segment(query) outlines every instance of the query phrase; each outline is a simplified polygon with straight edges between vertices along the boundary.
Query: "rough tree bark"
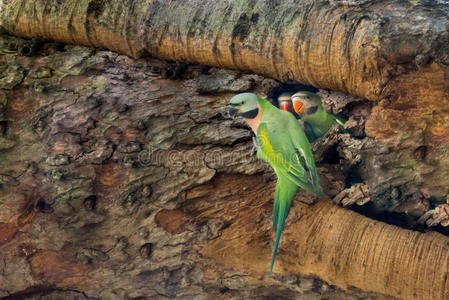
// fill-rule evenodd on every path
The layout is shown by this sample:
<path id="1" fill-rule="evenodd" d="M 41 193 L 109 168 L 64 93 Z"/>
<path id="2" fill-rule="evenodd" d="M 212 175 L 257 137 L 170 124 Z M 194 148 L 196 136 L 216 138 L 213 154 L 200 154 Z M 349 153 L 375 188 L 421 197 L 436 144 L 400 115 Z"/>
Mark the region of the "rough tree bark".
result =
<path id="1" fill-rule="evenodd" d="M 408 299 L 445 299 L 448 289 L 446 281 L 448 238 L 435 233 L 421 234 L 371 220 L 323 201 L 311 206 L 298 204 L 292 210 L 275 271 L 288 277 L 268 276 L 268 268 L 272 238 L 270 234 L 273 181 L 258 174 L 268 169 L 251 155 L 251 139 L 241 120 L 231 121 L 226 114 L 226 105 L 233 92 L 252 90 L 263 95 L 277 87 L 278 83 L 258 76 L 198 67 L 184 68 L 184 79 L 167 80 L 180 67 L 153 60 L 133 60 L 108 52 L 95 52 L 90 49 L 57 45 L 43 49 L 42 54 L 33 58 L 5 54 L 1 65 L 8 70 L 8 76 L 2 77 L 3 121 L 6 126 L 0 163 L 1 177 L 0 237 L 2 257 L 0 283 L 1 295 L 65 297 L 137 298 L 144 297 L 153 299 L 175 297 L 190 299 L 275 297 L 296 298 L 327 297 L 385 299 L 355 291 L 346 294 L 317 280 L 302 276 L 314 275 L 345 289 L 355 287 Z M 319 168 L 330 172 L 339 164 Z M 343 153 L 355 145 L 348 143 Z"/>
<path id="2" fill-rule="evenodd" d="M 128 2 L 108 0 L 63 1 L 56 3 L 52 1 L 4 0 L 0 12 L 0 26 L 13 34 L 30 37 L 39 37 L 77 44 L 106 48 L 136 57 L 148 55 L 164 59 L 180 60 L 253 72 L 278 79 L 284 82 L 293 81 L 305 83 L 318 87 L 342 91 L 368 99 L 380 101 L 366 123 L 366 133 L 377 141 L 371 154 L 366 153 L 365 167 L 371 170 L 363 175 L 370 188 L 371 197 L 381 207 L 390 211 L 409 212 L 419 216 L 427 207 L 445 203 L 449 188 L 449 132 L 447 82 L 449 59 L 449 26 L 448 5 L 434 4 L 415 5 L 406 0 L 386 1 L 332 1 L 328 0 L 260 1 L 139 1 Z"/>
<path id="3" fill-rule="evenodd" d="M 289 298 L 302 294 L 307 299 L 343 292 L 323 284 L 307 289 L 306 278 L 271 278 L 265 273 L 271 250 L 269 231 L 272 183 L 254 175 L 266 167 L 248 159 L 250 148 L 248 130 L 226 118 L 225 106 L 232 93 L 250 90 L 266 95 L 275 87 L 273 81 L 250 75 L 213 70 L 208 76 L 199 68 L 189 68 L 183 80 L 168 81 L 159 76 L 179 78 L 185 69 L 181 63 L 168 67 L 162 62 L 133 61 L 107 52 L 96 53 L 76 47 L 60 53 L 50 47 L 36 59 L 5 56 L 3 63 L 8 75 L 2 78 L 3 96 L 2 147 L 1 234 L 3 262 L 0 290 L 7 294 L 66 289 L 106 298 L 165 297 L 251 297 L 282 296 Z M 448 124 L 446 82 L 448 16 L 442 13 L 446 7 L 413 6 L 406 1 L 363 1 L 360 5 L 347 1 L 226 2 L 188 1 L 181 3 L 164 2 L 76 1 L 51 2 L 3 1 L 0 11 L 0 26 L 14 34 L 108 48 L 133 56 L 148 55 L 253 71 L 286 81 L 299 81 L 321 87 L 341 90 L 372 100 L 382 99 L 367 118 L 366 133 L 374 139 L 365 139 L 354 155 L 365 157 L 357 171 L 369 185 L 372 199 L 386 209 L 422 214 L 429 206 L 443 202 L 448 190 Z M 310 206 L 298 204 L 292 211 L 276 271 L 282 274 L 315 275 L 346 290 L 352 286 L 407 299 L 445 299 L 448 293 L 447 272 L 448 238 L 435 233 L 421 234 L 376 222 L 323 202 Z M 323 151 L 321 173 L 330 174 L 331 181 L 343 182 L 360 158 L 349 164 L 326 162 Z M 346 161 L 358 143 L 341 135 L 337 150 Z M 344 170 L 338 181 L 335 170 Z"/>
<path id="4" fill-rule="evenodd" d="M 5 299 L 77 299 L 83 298 L 120 299 L 163 299 L 177 297 L 181 299 L 241 298 L 252 299 L 280 298 L 317 299 L 324 297 L 344 299 L 390 299 L 383 296 L 359 291 L 346 292 L 307 275 L 318 276 L 341 287 L 356 286 L 383 293 L 385 289 L 354 282 L 353 272 L 363 272 L 360 264 L 345 264 L 350 255 L 357 257 L 366 250 L 353 243 L 386 243 L 396 249 L 392 241 L 376 240 L 369 229 L 385 231 L 401 240 L 410 234 L 417 239 L 418 250 L 428 246 L 430 236 L 409 232 L 378 223 L 337 207 L 326 201 L 315 206 L 299 205 L 293 208 L 275 272 L 287 275 L 268 276 L 271 247 L 271 211 L 274 182 L 270 170 L 251 155 L 251 137 L 242 120 L 232 120 L 227 117 L 227 102 L 234 93 L 251 90 L 264 95 L 280 85 L 276 81 L 258 76 L 201 67 L 185 67 L 154 60 L 134 60 L 109 52 L 97 52 L 88 48 L 46 44 L 37 56 L 29 57 L 10 54 L 0 57 L 0 66 L 7 71 L 0 81 L 4 129 L 0 165 L 0 298 Z M 433 272 L 433 268 L 446 268 L 440 261 L 428 262 L 447 239 L 436 234 L 436 246 L 425 250 L 430 252 L 411 274 L 409 267 L 392 271 L 392 276 L 397 273 L 405 280 Z M 360 233 L 347 226 L 358 221 L 367 231 L 364 237 L 368 242 L 356 238 Z M 385 276 L 385 272 L 370 275 L 372 269 L 366 268 L 367 282 Z M 401 256 L 386 255 L 386 262 L 391 263 Z M 370 247 L 373 255 L 385 255 Z M 295 261 L 295 270 L 288 266 Z M 352 222 L 342 224 L 341 218 Z M 437 294 L 446 289 L 442 285 Z M 324 234 L 330 238 L 316 237 Z"/>

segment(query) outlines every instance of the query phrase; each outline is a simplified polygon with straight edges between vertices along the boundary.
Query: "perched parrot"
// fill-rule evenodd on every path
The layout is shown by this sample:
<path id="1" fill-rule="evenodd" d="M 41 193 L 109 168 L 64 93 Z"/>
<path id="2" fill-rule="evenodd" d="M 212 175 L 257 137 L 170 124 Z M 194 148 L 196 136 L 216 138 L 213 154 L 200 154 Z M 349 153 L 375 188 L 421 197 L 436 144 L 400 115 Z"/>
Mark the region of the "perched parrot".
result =
<path id="1" fill-rule="evenodd" d="M 284 224 L 296 192 L 299 187 L 314 193 L 320 197 L 324 196 L 319 184 L 317 172 L 312 152 L 311 147 L 303 130 L 293 114 L 280 110 L 267 101 L 252 93 L 243 93 L 235 96 L 231 99 L 229 112 L 230 116 L 240 115 L 244 117 L 256 136 L 258 144 L 257 157 L 269 163 L 277 175 L 277 182 L 275 191 L 273 217 L 273 231 L 277 231 L 276 240 L 270 270 L 272 272 L 279 243 Z"/>
<path id="2" fill-rule="evenodd" d="M 321 97 L 314 93 L 305 91 L 301 91 L 291 95 L 294 110 L 304 122 L 306 133 L 311 142 L 322 136 L 335 124 L 339 124 L 342 129 L 347 119 L 339 115 L 334 115 L 326 112 L 322 106 Z"/>
<path id="3" fill-rule="evenodd" d="M 279 108 L 286 111 L 294 113 L 293 112 L 292 102 L 291 99 L 292 93 L 287 92 L 281 93 L 278 98 L 278 100 Z"/>

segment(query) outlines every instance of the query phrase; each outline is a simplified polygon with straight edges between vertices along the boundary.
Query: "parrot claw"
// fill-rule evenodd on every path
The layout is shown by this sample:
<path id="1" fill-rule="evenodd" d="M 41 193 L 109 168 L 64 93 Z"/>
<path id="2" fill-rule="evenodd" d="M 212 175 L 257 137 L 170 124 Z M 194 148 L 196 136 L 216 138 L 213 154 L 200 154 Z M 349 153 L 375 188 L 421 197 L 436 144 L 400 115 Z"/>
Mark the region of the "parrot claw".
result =
<path id="1" fill-rule="evenodd" d="M 426 224 L 428 227 L 432 227 L 438 225 L 445 227 L 449 226 L 449 204 L 441 204 L 434 208 L 435 209 L 430 210 L 425 213 L 418 219 L 418 223 L 422 224 Z"/>
<path id="2" fill-rule="evenodd" d="M 252 136 L 253 145 L 251 151 L 251 155 L 255 155 L 258 152 L 259 146 L 257 139 L 255 136 Z"/>
<path id="3" fill-rule="evenodd" d="M 370 201 L 368 186 L 365 184 L 358 184 L 353 185 L 349 188 L 342 191 L 333 198 L 333 203 L 340 204 L 345 207 L 351 205 L 355 203 L 360 206 L 364 205 Z"/>

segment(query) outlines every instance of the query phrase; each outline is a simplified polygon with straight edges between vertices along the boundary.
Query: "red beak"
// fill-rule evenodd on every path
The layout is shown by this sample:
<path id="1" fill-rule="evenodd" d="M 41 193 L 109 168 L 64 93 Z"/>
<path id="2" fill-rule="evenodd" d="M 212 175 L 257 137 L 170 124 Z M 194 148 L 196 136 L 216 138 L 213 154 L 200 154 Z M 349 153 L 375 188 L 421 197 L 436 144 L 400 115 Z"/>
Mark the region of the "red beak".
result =
<path id="1" fill-rule="evenodd" d="M 290 113 L 291 109 L 291 106 L 289 102 L 285 101 L 284 101 L 280 103 L 280 107 L 282 110 L 289 111 Z"/>
<path id="2" fill-rule="evenodd" d="M 293 106 L 296 113 L 300 114 L 304 113 L 304 106 L 302 102 L 296 99 L 291 100 L 293 101 Z"/>

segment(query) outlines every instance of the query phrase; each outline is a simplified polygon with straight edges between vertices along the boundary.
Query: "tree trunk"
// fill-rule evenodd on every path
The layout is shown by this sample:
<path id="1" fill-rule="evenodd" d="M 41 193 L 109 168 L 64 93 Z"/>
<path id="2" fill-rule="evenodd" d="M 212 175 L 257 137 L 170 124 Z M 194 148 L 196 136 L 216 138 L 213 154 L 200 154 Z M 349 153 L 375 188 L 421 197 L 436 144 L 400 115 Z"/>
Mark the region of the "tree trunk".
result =
<path id="1" fill-rule="evenodd" d="M 280 84 L 258 76 L 190 66 L 174 80 L 164 78 L 180 67 L 153 60 L 133 60 L 107 52 L 97 52 L 84 48 L 46 45 L 37 57 L 5 55 L 1 61 L 10 74 L 2 80 L 6 128 L 1 161 L 1 236 L 2 270 L 0 279 L 1 295 L 35 295 L 64 293 L 64 298 L 84 295 L 109 299 L 174 297 L 198 299 L 214 297 L 229 298 L 297 297 L 307 299 L 322 297 L 349 299 L 365 296 L 371 299 L 385 299 L 357 291 L 346 294 L 337 288 L 303 276 L 313 275 L 344 289 L 354 287 L 407 299 L 444 299 L 448 292 L 446 277 L 449 239 L 437 233 L 421 234 L 371 220 L 325 201 L 310 206 L 297 203 L 290 214 L 274 272 L 290 277 L 269 276 L 269 259 L 272 251 L 271 218 L 274 181 L 268 167 L 251 156 L 251 139 L 241 120 L 232 121 L 226 115 L 226 104 L 233 93 L 249 90 L 264 95 Z"/>
<path id="2" fill-rule="evenodd" d="M 352 287 L 405 299 L 446 299 L 449 293 L 447 280 L 448 238 L 436 233 L 422 234 L 373 221 L 324 201 L 312 205 L 296 204 L 289 217 L 274 273 L 291 277 L 268 276 L 273 182 L 268 167 L 251 157 L 251 138 L 242 120 L 232 121 L 226 115 L 227 100 L 235 93 L 249 90 L 272 97 L 283 85 L 263 77 L 187 65 L 180 60 L 254 72 L 289 82 L 301 82 L 346 92 L 372 100 L 382 100 L 376 105 L 356 101 L 342 109 L 354 124 L 362 117 L 368 137 L 364 138 L 362 121 L 360 140 L 334 133 L 314 145 L 327 192 L 337 194 L 358 175 L 369 185 L 372 202 L 384 209 L 422 215 L 430 206 L 445 202 L 449 184 L 449 133 L 447 83 L 448 18 L 444 6 L 411 5 L 408 1 L 364 1 L 360 4 L 344 1 L 220 1 L 148 2 L 95 1 L 3 1 L 0 7 L 0 26 L 14 34 L 111 49 L 135 57 L 147 55 L 179 61 L 172 64 L 154 60 L 133 60 L 112 53 L 59 45 L 40 45 L 39 41 L 3 40 L 4 53 L 18 51 L 36 58 L 7 54 L 1 58 L 0 99 L 0 253 L 0 295 L 59 296 L 117 298 L 205 298 L 322 297 L 350 299 L 365 296 L 380 300 L 382 296 L 355 291 L 350 294 L 305 276 L 313 275 L 348 291 Z M 341 98 L 330 96 L 335 111 L 345 106 Z M 340 161 L 328 161 L 333 150 L 339 153 Z M 298 195 L 298 200 L 306 200 L 309 195 Z"/>
<path id="3" fill-rule="evenodd" d="M 366 152 L 363 167 L 371 171 L 362 174 L 370 189 L 371 198 L 378 206 L 389 211 L 422 213 L 421 207 L 435 206 L 444 203 L 449 190 L 449 127 L 447 86 L 449 26 L 448 5 L 434 4 L 415 5 L 407 1 L 300 1 L 184 1 L 180 2 L 154 1 L 78 1 L 68 0 L 57 3 L 50 1 L 15 0 L 4 2 L 0 11 L 0 26 L 17 36 L 38 37 L 72 43 L 105 48 L 136 57 L 147 55 L 177 61 L 186 60 L 191 62 L 255 72 L 286 82 L 300 82 L 323 88 L 342 91 L 371 100 L 382 100 L 373 110 L 366 123 L 366 134 L 377 141 L 371 153 Z"/>
<path id="4" fill-rule="evenodd" d="M 180 60 L 258 73 L 284 81 L 297 81 L 324 88 L 343 91 L 372 100 L 378 100 L 398 90 L 392 79 L 396 78 L 402 83 L 408 82 L 409 71 L 429 72 L 426 66 L 434 62 L 442 73 L 447 69 L 448 35 L 446 28 L 449 18 L 446 5 L 415 5 L 407 1 L 331 1 L 327 0 L 263 1 L 193 1 L 172 2 L 145 0 L 128 2 L 109 0 L 67 0 L 58 4 L 51 1 L 12 0 L 2 5 L 1 26 L 15 34 L 30 37 L 40 37 L 71 43 L 105 48 L 136 57 L 148 54 L 165 59 Z M 415 78 L 416 83 L 425 83 L 425 79 Z M 444 74 L 435 72 L 435 80 Z"/>

